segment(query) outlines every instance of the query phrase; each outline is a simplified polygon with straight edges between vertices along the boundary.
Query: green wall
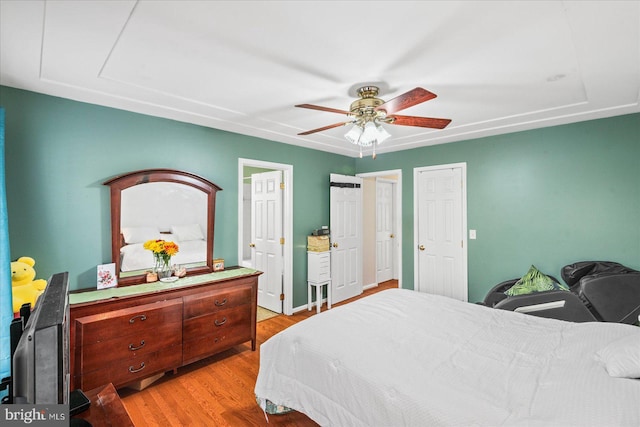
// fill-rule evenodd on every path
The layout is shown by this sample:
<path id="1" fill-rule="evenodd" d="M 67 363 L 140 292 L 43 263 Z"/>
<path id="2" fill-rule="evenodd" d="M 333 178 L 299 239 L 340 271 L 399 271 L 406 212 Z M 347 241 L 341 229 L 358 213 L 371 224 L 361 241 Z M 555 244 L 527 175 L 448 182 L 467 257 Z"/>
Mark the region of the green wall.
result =
<path id="1" fill-rule="evenodd" d="M 501 281 L 519 277 L 533 264 L 543 271 L 560 279 L 560 267 L 573 262 L 587 260 L 613 260 L 640 270 L 640 113 L 535 130 L 379 155 L 375 160 L 364 158 L 357 161 L 357 173 L 396 169 L 402 169 L 403 251 L 403 283 L 411 287 L 414 272 L 413 257 L 413 169 L 417 167 L 463 162 L 467 163 L 467 203 L 468 229 L 477 229 L 477 240 L 468 240 L 469 301 L 480 301 L 490 288 Z"/>
<path id="2" fill-rule="evenodd" d="M 35 257 L 38 278 L 46 278 L 57 271 L 70 271 L 72 289 L 96 287 L 96 265 L 111 262 L 109 190 L 102 183 L 111 177 L 134 170 L 152 168 L 171 168 L 189 171 L 212 181 L 223 189 L 217 196 L 214 250 L 215 256 L 224 258 L 227 266 L 237 265 L 238 195 L 238 157 L 293 165 L 294 195 L 293 248 L 294 264 L 293 275 L 294 307 L 306 304 L 306 237 L 312 230 L 329 221 L 329 209 L 318 209 L 329 204 L 329 173 L 354 174 L 356 162 L 348 157 L 278 143 L 184 123 L 92 105 L 0 86 L 0 105 L 6 108 L 6 175 L 11 259 L 26 255 Z"/>
<path id="3" fill-rule="evenodd" d="M 395 169 L 403 170 L 403 285 L 410 288 L 413 281 L 413 167 L 462 162 L 467 162 L 468 227 L 478 231 L 478 240 L 469 241 L 469 300 L 478 301 L 495 283 L 522 275 L 532 263 L 549 274 L 558 276 L 561 266 L 575 261 L 591 259 L 614 260 L 640 270 L 640 114 L 635 114 L 379 155 L 376 159 L 355 159 L 173 121 L 68 100 L 0 86 L 0 105 L 6 108 L 6 177 L 11 257 L 34 256 L 39 277 L 45 278 L 58 271 L 70 271 L 73 288 L 95 287 L 95 266 L 110 261 L 109 194 L 103 182 L 112 176 L 138 169 L 167 167 L 186 170 L 205 177 L 224 189 L 217 195 L 215 256 L 224 258 L 227 265 L 237 264 L 237 166 L 239 157 L 294 165 L 294 307 L 306 304 L 306 235 L 329 220 L 329 195 L 327 183 L 330 173 L 350 174 Z"/>

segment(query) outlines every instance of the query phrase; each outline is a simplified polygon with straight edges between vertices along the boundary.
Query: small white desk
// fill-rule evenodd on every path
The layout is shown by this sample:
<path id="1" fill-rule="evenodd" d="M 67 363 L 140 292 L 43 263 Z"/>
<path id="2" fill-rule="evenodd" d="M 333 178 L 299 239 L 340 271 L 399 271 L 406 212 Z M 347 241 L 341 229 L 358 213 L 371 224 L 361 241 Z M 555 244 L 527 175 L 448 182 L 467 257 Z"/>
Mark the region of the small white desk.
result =
<path id="1" fill-rule="evenodd" d="M 308 251 L 308 310 L 312 310 L 312 288 L 315 288 L 317 314 L 320 313 L 322 302 L 322 287 L 326 285 L 327 287 L 327 309 L 331 309 L 331 285 L 330 262 L 330 252 L 316 252 Z"/>

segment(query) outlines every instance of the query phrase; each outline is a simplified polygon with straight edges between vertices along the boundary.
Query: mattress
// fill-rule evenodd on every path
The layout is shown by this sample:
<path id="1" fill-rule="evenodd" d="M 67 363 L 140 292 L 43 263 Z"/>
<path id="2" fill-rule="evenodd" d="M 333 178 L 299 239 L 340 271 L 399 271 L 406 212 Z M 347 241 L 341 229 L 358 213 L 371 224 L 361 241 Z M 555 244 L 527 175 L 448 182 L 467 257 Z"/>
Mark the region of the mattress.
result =
<path id="1" fill-rule="evenodd" d="M 482 426 L 518 425 L 537 426 L 640 426 L 640 380 L 611 377 L 597 353 L 613 342 L 640 339 L 640 328 L 630 325 L 599 323 L 572 323 L 490 308 L 444 297 L 393 288 L 332 309 L 293 325 L 262 344 L 260 350 L 260 369 L 255 388 L 256 397 L 264 408 L 267 404 L 280 405 L 302 412 L 321 425 L 342 426 Z"/>

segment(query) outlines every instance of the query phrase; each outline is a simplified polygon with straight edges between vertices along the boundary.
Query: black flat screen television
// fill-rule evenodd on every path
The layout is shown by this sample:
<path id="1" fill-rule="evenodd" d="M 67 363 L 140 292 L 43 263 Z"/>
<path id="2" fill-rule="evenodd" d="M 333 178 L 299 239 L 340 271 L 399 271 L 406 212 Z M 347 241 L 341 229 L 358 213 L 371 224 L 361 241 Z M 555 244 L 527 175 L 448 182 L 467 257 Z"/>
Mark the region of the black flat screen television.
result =
<path id="1" fill-rule="evenodd" d="M 30 315 L 20 338 L 13 357 L 12 377 L 13 381 L 13 404 L 68 404 L 69 398 L 69 377 L 70 373 L 69 360 L 69 306 L 68 291 L 69 285 L 68 272 L 54 274 L 50 278 L 43 294 L 39 297 Z"/>

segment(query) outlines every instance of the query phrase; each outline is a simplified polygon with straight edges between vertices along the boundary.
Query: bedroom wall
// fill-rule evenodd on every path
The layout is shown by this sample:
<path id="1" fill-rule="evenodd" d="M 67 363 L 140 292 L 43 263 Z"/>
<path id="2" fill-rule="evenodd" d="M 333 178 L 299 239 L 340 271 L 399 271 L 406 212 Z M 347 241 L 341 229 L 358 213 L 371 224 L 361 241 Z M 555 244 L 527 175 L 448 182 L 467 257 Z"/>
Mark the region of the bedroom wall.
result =
<path id="1" fill-rule="evenodd" d="M 583 260 L 613 260 L 640 270 L 640 113 L 535 130 L 379 155 L 374 161 L 370 157 L 356 160 L 357 173 L 395 169 L 403 169 L 403 281 L 404 287 L 412 288 L 414 271 L 413 258 L 413 169 L 417 167 L 462 162 L 467 162 L 467 201 L 468 229 L 477 229 L 477 240 L 468 240 L 469 301 L 481 301 L 488 290 L 501 281 L 522 276 L 531 264 L 560 279 L 560 267 L 570 263 Z"/>
<path id="2" fill-rule="evenodd" d="M 96 265 L 110 261 L 110 204 L 108 188 L 101 183 L 120 173 L 149 168 L 169 168 L 185 170 L 200 175 L 223 188 L 217 195 L 214 254 L 225 259 L 225 265 L 237 265 L 238 189 L 238 157 L 281 163 L 283 159 L 293 166 L 294 194 L 294 268 L 293 273 L 294 307 L 306 305 L 306 236 L 320 224 L 329 224 L 329 211 L 317 208 L 329 203 L 329 173 L 354 174 L 355 161 L 348 157 L 292 146 L 174 121 L 97 106 L 0 86 L 0 103 L 6 110 L 6 175 L 11 259 L 27 254 L 35 258 L 38 278 L 46 278 L 57 271 L 69 271 L 72 289 L 96 286 Z"/>
<path id="3" fill-rule="evenodd" d="M 468 227 L 478 231 L 478 240 L 469 241 L 469 301 L 481 300 L 487 290 L 500 281 L 522 275 L 532 263 L 550 274 L 559 275 L 559 268 L 571 262 L 588 259 L 612 259 L 640 270 L 640 129 L 640 114 L 617 117 L 380 155 L 375 159 L 354 159 L 164 119 L 156 118 L 0 86 L 0 105 L 6 108 L 6 175 L 11 257 L 26 255 L 35 257 L 38 276 L 43 278 L 62 270 L 69 270 L 73 289 L 95 286 L 95 265 L 110 261 L 109 194 L 102 182 L 114 175 L 143 168 L 167 167 L 187 170 L 207 178 L 223 188 L 218 197 L 214 256 L 225 258 L 227 266 L 237 264 L 237 159 L 241 157 L 280 163 L 284 157 L 294 168 L 294 307 L 306 304 L 306 235 L 321 224 L 329 224 L 329 210 L 317 208 L 329 202 L 328 173 L 349 174 L 398 169 L 403 169 L 403 284 L 410 289 L 413 282 L 413 168 L 446 163 L 468 162 Z"/>

